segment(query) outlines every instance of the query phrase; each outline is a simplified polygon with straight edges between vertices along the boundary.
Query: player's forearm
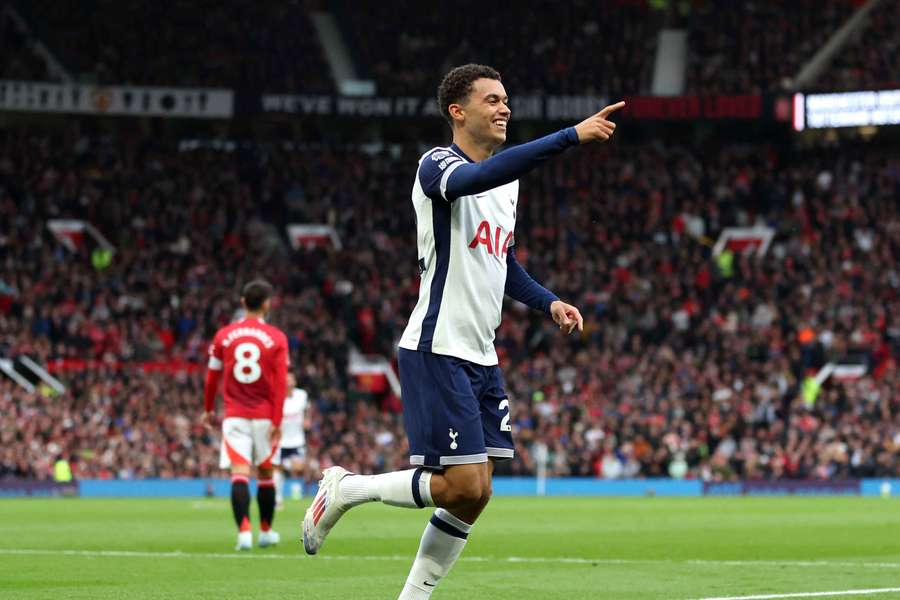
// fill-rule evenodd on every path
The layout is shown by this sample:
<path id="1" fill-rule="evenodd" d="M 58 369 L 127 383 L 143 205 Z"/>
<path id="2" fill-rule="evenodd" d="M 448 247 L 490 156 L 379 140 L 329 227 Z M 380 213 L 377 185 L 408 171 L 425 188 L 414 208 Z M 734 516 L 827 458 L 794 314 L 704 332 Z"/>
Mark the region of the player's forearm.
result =
<path id="1" fill-rule="evenodd" d="M 272 421 L 274 427 L 280 427 L 283 419 L 283 414 L 284 400 L 286 392 L 286 387 L 276 391 L 276 393 L 280 393 L 281 401 L 279 402 L 276 401 L 273 407 Z"/>
<path id="2" fill-rule="evenodd" d="M 516 259 L 514 248 L 510 248 L 507 257 L 507 274 L 505 290 L 505 294 L 533 309 L 548 313 L 551 303 L 559 299 L 557 296 L 542 286 L 530 276 Z"/>
<path id="3" fill-rule="evenodd" d="M 284 404 L 288 392 L 286 383 L 287 373 L 287 367 L 286 364 L 283 368 L 279 368 L 275 376 L 275 383 L 273 392 L 274 396 L 273 400 L 272 421 L 274 427 L 280 427 L 283 417 Z"/>
<path id="4" fill-rule="evenodd" d="M 578 136 L 574 128 L 570 127 L 533 141 L 513 147 L 488 159 L 478 163 L 463 163 L 456 167 L 448 177 L 446 191 L 447 199 L 480 193 L 511 182 L 517 179 L 550 158 L 561 153 L 567 148 L 578 144 Z"/>
<path id="5" fill-rule="evenodd" d="M 207 372 L 204 394 L 204 408 L 206 412 L 212 412 L 215 407 L 215 400 L 218 388 L 219 379 L 221 375 L 221 371 L 210 369 Z"/>

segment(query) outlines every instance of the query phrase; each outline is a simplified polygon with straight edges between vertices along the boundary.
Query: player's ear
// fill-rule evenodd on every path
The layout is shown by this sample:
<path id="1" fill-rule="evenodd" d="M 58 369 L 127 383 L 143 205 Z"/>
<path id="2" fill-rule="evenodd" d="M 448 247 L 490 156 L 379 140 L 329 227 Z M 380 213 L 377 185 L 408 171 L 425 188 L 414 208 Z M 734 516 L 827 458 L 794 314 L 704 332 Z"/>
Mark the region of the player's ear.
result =
<path id="1" fill-rule="evenodd" d="M 464 110 L 462 105 L 454 103 L 448 106 L 448 112 L 450 116 L 454 123 L 464 120 L 465 115 Z"/>

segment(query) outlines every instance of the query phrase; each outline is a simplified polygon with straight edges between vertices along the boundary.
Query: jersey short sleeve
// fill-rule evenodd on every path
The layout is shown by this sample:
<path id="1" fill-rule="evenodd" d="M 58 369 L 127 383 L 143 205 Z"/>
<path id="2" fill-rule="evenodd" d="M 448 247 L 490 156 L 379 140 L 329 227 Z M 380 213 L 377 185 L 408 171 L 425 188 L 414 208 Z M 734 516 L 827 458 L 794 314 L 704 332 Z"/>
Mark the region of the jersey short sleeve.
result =
<path id="1" fill-rule="evenodd" d="M 418 175 L 420 184 L 425 195 L 434 200 L 451 200 L 455 198 L 448 198 L 446 194 L 448 180 L 453 171 L 466 162 L 451 151 L 439 148 L 426 153 L 420 161 Z"/>

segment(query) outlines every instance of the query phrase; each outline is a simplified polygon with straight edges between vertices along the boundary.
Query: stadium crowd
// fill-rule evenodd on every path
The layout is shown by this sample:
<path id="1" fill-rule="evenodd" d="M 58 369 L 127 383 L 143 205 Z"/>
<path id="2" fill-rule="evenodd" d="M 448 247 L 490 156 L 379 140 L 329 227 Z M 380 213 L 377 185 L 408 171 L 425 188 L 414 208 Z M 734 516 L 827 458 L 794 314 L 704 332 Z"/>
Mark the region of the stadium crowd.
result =
<path id="1" fill-rule="evenodd" d="M 243 0 L 223 4 L 170 2 L 147 3 L 136 0 L 109 2 L 98 0 L 34 0 L 15 4 L 18 13 L 76 80 L 102 84 L 246 88 L 252 91 L 329 93 L 335 89 L 325 59 L 309 18 L 310 2 L 263 4 Z M 15 79 L 50 79 L 46 70 L 32 55 L 32 69 L 20 69 Z M 17 29 L 10 28 L 10 35 L 18 36 Z M 213 30 L 216 35 L 204 35 Z"/>
<path id="2" fill-rule="evenodd" d="M 35 79 L 44 80 L 48 78 L 46 63 L 33 52 L 32 47 L 34 41 L 30 36 L 23 34 L 10 16 L 0 10 L 0 79 L 23 80 Z"/>
<path id="3" fill-rule="evenodd" d="M 609 477 L 830 478 L 895 474 L 900 446 L 900 271 L 900 158 L 882 148 L 791 151 L 763 145 L 688 146 L 617 144 L 571 153 L 522 179 L 517 234 L 519 260 L 550 289 L 581 308 L 587 325 L 581 337 L 561 337 L 549 318 L 510 304 L 497 336 L 512 407 L 518 457 L 500 472 L 534 474 L 539 444 L 548 448 L 550 474 Z M 240 283 L 252 276 L 265 275 L 281 290 L 271 320 L 287 332 L 298 380 L 312 394 L 310 453 L 322 468 L 336 462 L 359 472 L 377 472 L 405 465 L 407 447 L 397 398 L 372 393 L 346 372 L 350 346 L 391 357 L 418 289 L 409 189 L 420 147 L 296 147 L 263 144 L 226 151 L 201 147 L 178 152 L 146 138 L 4 133 L 0 143 L 0 274 L 0 357 L 26 353 L 51 367 L 63 359 L 100 361 L 84 371 L 62 370 L 65 394 L 27 393 L 7 380 L 0 385 L 0 475 L 46 478 L 55 456 L 73 457 L 77 477 L 177 477 L 215 474 L 219 438 L 199 428 L 206 347 L 215 329 L 233 318 Z M 712 256 L 709 245 L 723 227 L 759 223 L 775 228 L 775 238 L 763 259 L 739 253 L 727 259 Z M 118 248 L 110 263 L 94 260 L 90 238 L 73 254 L 49 233 L 47 218 L 78 217 L 92 222 Z M 329 223 L 340 233 L 344 247 L 293 251 L 278 226 L 290 222 Z M 864 378 L 813 388 L 808 378 L 827 362 L 849 358 L 868 365 Z M 143 374 L 136 365 L 147 362 L 195 365 L 190 372 Z"/>
<path id="4" fill-rule="evenodd" d="M 517 94 L 593 94 L 602 95 L 641 94 L 648 93 L 658 30 L 664 17 L 641 0 L 612 0 L 599 7 L 597 3 L 583 0 L 561 4 L 545 0 L 533 1 L 523 10 L 482 11 L 477 2 L 466 0 L 452 6 L 436 7 L 426 4 L 414 5 L 396 0 L 380 3 L 375 14 L 354 10 L 353 3 L 345 2 L 335 12 L 359 63 L 367 68 L 367 75 L 376 81 L 379 93 L 386 95 L 418 95 L 437 86 L 437 77 L 452 65 L 490 60 L 503 74 L 505 84 Z"/>
<path id="5" fill-rule="evenodd" d="M 257 92 L 329 94 L 337 90 L 311 17 L 318 9 L 334 16 L 360 78 L 373 80 L 380 96 L 418 95 L 437 86 L 437 76 L 453 64 L 488 61 L 500 70 L 509 89 L 518 94 L 592 94 L 612 97 L 650 94 L 658 34 L 662 28 L 681 28 L 689 34 L 685 95 L 758 94 L 792 89 L 792 78 L 863 3 L 859 0 L 799 0 L 795 2 L 738 2 L 727 5 L 709 0 L 684 1 L 610 0 L 601 4 L 580 0 L 563 4 L 534 0 L 521 10 L 484 12 L 471 0 L 444 7 L 387 0 L 362 11 L 353 3 L 306 0 L 264 7 L 244 0 L 226 5 L 87 1 L 36 0 L 11 4 L 31 32 L 26 34 L 0 9 L 0 76 L 11 79 L 52 80 L 46 64 L 30 48 L 39 39 L 77 81 L 111 84 L 230 87 L 249 97 Z M 900 83 L 896 62 L 900 10 L 896 2 L 882 2 L 855 40 L 846 46 L 812 85 L 812 89 L 837 91 L 891 87 Z M 197 36 L 194 31 L 216 30 L 216 36 Z"/>
<path id="6" fill-rule="evenodd" d="M 698 3 L 690 17 L 687 94 L 756 94 L 791 89 L 791 80 L 852 14 L 856 3 L 849 0 L 801 0 L 794 2 L 735 2 L 725 7 L 720 3 L 709 1 Z"/>
<path id="7" fill-rule="evenodd" d="M 816 87 L 821 91 L 852 91 L 900 88 L 900 65 L 896 59 L 900 51 L 900 2 L 883 1 L 873 10 L 868 19 L 868 25 L 834 58 L 833 62 L 821 77 L 816 82 Z"/>

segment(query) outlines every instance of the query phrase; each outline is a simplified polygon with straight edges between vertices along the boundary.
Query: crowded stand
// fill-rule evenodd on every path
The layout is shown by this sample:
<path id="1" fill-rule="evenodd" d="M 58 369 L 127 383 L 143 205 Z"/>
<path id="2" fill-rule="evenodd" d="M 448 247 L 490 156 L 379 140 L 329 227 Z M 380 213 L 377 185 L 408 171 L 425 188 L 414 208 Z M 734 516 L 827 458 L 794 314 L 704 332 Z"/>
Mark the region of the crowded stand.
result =
<path id="1" fill-rule="evenodd" d="M 0 12 L 0 79 L 23 80 L 48 80 L 47 65 L 32 51 L 33 38 L 21 32 L 13 20 L 8 14 Z"/>
<path id="2" fill-rule="evenodd" d="M 417 96 L 435 87 L 438 78 L 450 65 L 488 60 L 503 72 L 505 84 L 517 94 L 558 94 L 616 96 L 637 96 L 650 94 L 659 33 L 664 28 L 681 28 L 688 34 L 684 95 L 761 94 L 794 89 L 792 80 L 863 3 L 859 0 L 734 3 L 728 6 L 705 0 L 688 3 L 611 0 L 600 5 L 584 0 L 562 4 L 536 0 L 524 10 L 484 12 L 471 0 L 450 8 L 389 1 L 359 12 L 351 1 L 322 4 L 313 0 L 276 5 L 241 2 L 226 5 L 125 2 L 35 0 L 28 3 L 11 3 L 28 29 L 28 34 L 0 11 L 0 72 L 5 79 L 53 80 L 45 62 L 30 47 L 40 39 L 76 81 L 114 85 L 225 87 L 247 92 L 334 94 L 337 87 L 311 16 L 318 10 L 333 16 L 360 79 L 371 79 L 379 96 Z M 882 2 L 851 41 L 809 87 L 823 92 L 892 87 L 900 81 L 895 60 L 900 12 L 896 2 Z M 185 33 L 215 29 L 213 38 Z M 477 47 L 467 42 L 467 38 L 480 40 Z"/>
<path id="3" fill-rule="evenodd" d="M 518 258 L 546 286 L 582 310 L 586 331 L 576 339 L 560 336 L 551 319 L 509 301 L 496 342 L 511 399 L 517 458 L 498 467 L 503 474 L 533 474 L 546 447 L 549 475 L 611 478 L 669 476 L 712 480 L 793 478 L 828 479 L 896 474 L 900 433 L 900 294 L 900 158 L 881 147 L 839 153 L 734 143 L 721 146 L 619 143 L 571 154 L 522 179 L 516 237 Z M 178 149 L 140 137 L 5 132 L 0 145 L 0 253 L 0 356 L 30 355 L 55 372 L 68 388 L 60 396 L 40 386 L 33 394 L 0 379 L 0 476 L 48 478 L 53 459 L 69 457 L 79 478 L 213 476 L 219 433 L 205 433 L 199 422 L 206 351 L 212 333 L 234 317 L 241 283 L 265 275 L 279 290 L 270 321 L 287 333 L 299 385 L 310 392 L 309 469 L 341 464 L 362 474 L 402 468 L 407 458 L 399 400 L 390 392 L 374 392 L 346 373 L 350 348 L 391 358 L 419 288 L 409 190 L 420 147 L 261 145 L 230 152 L 196 145 Z M 47 219 L 88 219 L 117 248 L 110 262 L 94 260 L 90 243 L 69 251 L 46 228 Z M 711 246 L 723 227 L 758 224 L 776 232 L 766 255 L 712 255 Z M 330 224 L 340 233 L 343 248 L 291 249 L 281 227 L 289 222 Z M 850 357 L 867 366 L 865 376 L 813 385 L 809 380 L 828 363 Z"/>
<path id="4" fill-rule="evenodd" d="M 900 54 L 900 3 L 888 1 L 884 1 L 873 10 L 868 19 L 868 26 L 856 35 L 852 41 L 835 57 L 832 63 L 822 76 L 816 81 L 816 88 L 824 92 L 837 91 L 874 90 L 900 87 L 900 63 L 897 59 Z"/>
<path id="5" fill-rule="evenodd" d="M 323 53 L 310 21 L 308 8 L 304 2 L 269 4 L 244 1 L 224 3 L 127 2 L 35 0 L 15 5 L 23 17 L 76 80 L 104 84 L 160 86 L 222 87 L 280 92 L 332 92 L 334 87 Z M 46 73 L 33 68 L 27 75 L 15 79 L 45 79 Z M 197 35 L 205 31 L 215 31 L 215 36 Z"/>
<path id="6" fill-rule="evenodd" d="M 387 2 L 364 12 L 345 2 L 324 7 L 335 15 L 363 78 L 372 77 L 381 95 L 421 94 L 422 86 L 435 87 L 435 66 L 491 57 L 521 93 L 647 93 L 657 35 L 663 16 L 641 0 L 614 0 L 601 12 L 594 3 L 579 1 L 562 7 L 552 2 L 536 2 L 525 11 L 496 13 L 486 20 L 472 11 Z M 106 84 L 256 87 L 272 93 L 332 93 L 336 89 L 321 44 L 312 26 L 311 13 L 324 8 L 312 0 L 279 6 L 242 2 L 225 5 L 125 2 L 37 0 L 13 5 L 29 25 L 77 80 Z M 44 61 L 22 47 L 18 27 L 4 25 L 4 36 L 12 53 L 3 55 L 9 79 L 50 80 Z M 456 44 L 462 32 L 474 29 L 483 34 L 488 47 Z M 213 38 L 186 33 L 215 29 Z M 149 28 L 155 35 L 142 35 Z"/>
<path id="7" fill-rule="evenodd" d="M 800 0 L 793 2 L 757 2 L 723 4 L 710 1 L 699 3 L 690 17 L 687 94 L 740 94 L 773 92 L 790 89 L 791 80 L 850 16 L 858 3 L 848 0 Z"/>
<path id="8" fill-rule="evenodd" d="M 518 94 L 641 94 L 649 90 L 657 33 L 663 17 L 642 1 L 614 0 L 601 8 L 594 2 L 582 0 L 562 4 L 544 1 L 530 3 L 528 9 L 485 13 L 476 2 L 468 1 L 438 9 L 428 4 L 414 5 L 394 0 L 378 4 L 377 19 L 371 13 L 352 10 L 352 3 L 344 3 L 334 10 L 358 61 L 376 82 L 379 93 L 386 95 L 421 94 L 422 89 L 434 89 L 440 76 L 450 65 L 484 61 L 486 56 L 502 72 L 505 84 Z M 465 42 L 466 37 L 479 40 L 477 47 Z"/>

